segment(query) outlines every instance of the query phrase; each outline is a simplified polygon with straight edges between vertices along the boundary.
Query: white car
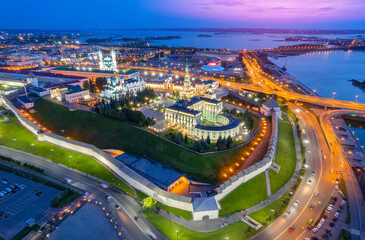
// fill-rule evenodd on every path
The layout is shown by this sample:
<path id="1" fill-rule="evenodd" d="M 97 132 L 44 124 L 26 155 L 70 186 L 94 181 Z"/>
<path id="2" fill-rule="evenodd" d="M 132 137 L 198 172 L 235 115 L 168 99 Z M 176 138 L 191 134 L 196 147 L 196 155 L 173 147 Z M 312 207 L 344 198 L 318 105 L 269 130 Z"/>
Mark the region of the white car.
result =
<path id="1" fill-rule="evenodd" d="M 223 222 L 221 225 L 221 228 L 228 226 L 228 223 L 227 222 Z"/>
<path id="2" fill-rule="evenodd" d="M 338 190 L 339 189 L 338 185 L 335 185 L 335 190 Z"/>
<path id="3" fill-rule="evenodd" d="M 339 218 L 340 213 L 338 212 L 336 212 L 334 216 L 337 218 L 338 216 Z"/>
<path id="4" fill-rule="evenodd" d="M 341 203 L 343 204 L 341 205 L 344 205 L 346 204 L 346 201 L 344 200 L 343 199 Z"/>
<path id="5" fill-rule="evenodd" d="M 110 197 L 112 196 L 108 195 L 106 197 L 108 200 L 112 198 Z"/>
<path id="6" fill-rule="evenodd" d="M 157 239 L 156 235 L 151 232 L 149 235 L 152 239 Z"/>
<path id="7" fill-rule="evenodd" d="M 66 182 L 70 184 L 72 181 L 72 180 L 66 177 L 65 180 Z"/>
<path id="8" fill-rule="evenodd" d="M 295 207 L 297 207 L 299 203 L 299 200 L 296 200 L 293 205 Z"/>
<path id="9" fill-rule="evenodd" d="M 319 231 L 319 228 L 314 228 L 312 231 L 315 233 Z"/>
<path id="10" fill-rule="evenodd" d="M 89 194 L 88 192 L 85 192 L 83 196 L 85 198 L 87 198 Z"/>
<path id="11" fill-rule="evenodd" d="M 100 184 L 103 188 L 107 188 L 109 187 L 105 184 L 104 183 Z"/>

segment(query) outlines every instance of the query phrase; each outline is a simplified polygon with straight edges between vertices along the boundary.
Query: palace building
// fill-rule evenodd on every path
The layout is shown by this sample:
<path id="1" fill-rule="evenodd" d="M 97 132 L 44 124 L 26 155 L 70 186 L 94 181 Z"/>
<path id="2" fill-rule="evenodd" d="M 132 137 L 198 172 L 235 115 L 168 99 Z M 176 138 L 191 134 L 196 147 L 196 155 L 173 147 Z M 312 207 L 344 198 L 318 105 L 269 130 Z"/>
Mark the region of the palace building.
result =
<path id="1" fill-rule="evenodd" d="M 109 75 L 107 78 L 107 83 L 104 90 L 100 93 L 102 97 L 111 98 L 120 98 L 118 97 L 127 93 L 127 92 L 132 93 L 136 93 L 140 91 L 143 91 L 146 87 L 145 81 L 141 78 L 140 77 L 131 79 L 125 80 L 123 76 L 118 77 L 117 73 L 111 78 Z"/>
<path id="2" fill-rule="evenodd" d="M 165 122 L 175 124 L 188 134 L 196 138 L 206 138 L 209 136 L 211 140 L 217 139 L 221 136 L 222 138 L 230 136 L 234 137 L 239 134 L 239 127 L 240 123 L 238 119 L 229 114 L 222 112 L 223 108 L 223 104 L 220 100 L 195 96 L 188 100 L 181 99 L 175 103 L 175 105 L 166 108 L 165 113 Z"/>

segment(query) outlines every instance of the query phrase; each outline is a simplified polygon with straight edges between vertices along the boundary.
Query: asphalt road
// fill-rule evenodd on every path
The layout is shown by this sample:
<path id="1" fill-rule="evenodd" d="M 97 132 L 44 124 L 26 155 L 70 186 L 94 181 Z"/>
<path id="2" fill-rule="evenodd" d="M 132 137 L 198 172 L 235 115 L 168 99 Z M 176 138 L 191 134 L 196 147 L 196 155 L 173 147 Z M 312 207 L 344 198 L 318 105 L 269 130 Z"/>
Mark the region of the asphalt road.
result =
<path id="1" fill-rule="evenodd" d="M 352 110 L 334 110 L 336 111 L 325 112 L 320 116 L 323 130 L 329 142 L 331 143 L 332 155 L 336 160 L 338 164 L 342 161 L 345 167 L 342 171 L 348 193 L 351 218 L 351 222 L 350 226 L 352 230 L 358 230 L 352 232 L 352 239 L 365 239 L 365 218 L 364 201 L 359 184 L 355 175 L 347 160 L 344 158 L 344 154 L 331 125 L 330 120 L 331 116 L 336 113 L 358 113 Z M 358 231 L 361 233 L 362 237 L 355 233 Z M 363 114 L 363 112 L 359 112 L 359 113 Z"/>
<path id="2" fill-rule="evenodd" d="M 128 239 L 150 239 L 149 235 L 152 231 L 157 237 L 157 239 L 168 239 L 163 235 L 141 214 L 141 208 L 137 201 L 131 197 L 126 195 L 120 190 L 114 187 L 109 187 L 107 190 L 100 186 L 101 181 L 96 180 L 76 171 L 74 171 L 62 165 L 54 163 L 39 157 L 23 152 L 7 148 L 0 146 L 0 154 L 22 162 L 26 162 L 38 167 L 44 169 L 46 174 L 63 181 L 67 177 L 73 180 L 72 185 L 89 192 L 92 196 L 95 195 L 95 197 L 102 200 L 104 204 L 109 206 L 109 209 L 113 209 L 118 212 L 119 219 L 118 222 L 122 224 L 125 230 Z M 134 220 L 134 216 L 138 215 L 140 219 L 138 222 Z M 121 207 L 119 211 L 116 210 L 115 205 L 117 204 Z M 107 195 L 111 196 L 110 200 L 105 199 Z"/>
<path id="3" fill-rule="evenodd" d="M 321 148 L 327 157 L 329 154 L 328 147 L 319 125 L 314 117 L 308 113 L 302 108 L 300 108 L 299 117 L 304 121 L 306 133 L 302 135 L 304 140 L 307 139 L 308 143 L 306 144 L 307 152 L 307 162 L 308 168 L 300 185 L 289 203 L 288 210 L 291 212 L 289 216 L 283 214 L 270 225 L 261 232 L 253 237 L 252 239 L 302 239 L 305 237 L 310 237 L 316 235 L 307 230 L 307 223 L 310 218 L 315 220 L 319 217 L 334 190 L 334 179 L 336 178 L 335 173 L 331 173 L 333 168 L 333 161 L 329 158 L 322 160 Z M 292 232 L 288 231 L 289 226 L 294 226 L 296 229 Z M 293 204 L 296 200 L 300 200 L 298 206 L 294 208 Z M 291 104 L 290 107 L 295 109 L 299 108 L 295 105 Z M 310 204 L 315 206 L 311 211 L 309 208 Z M 314 196 L 316 191 L 318 191 L 318 196 Z M 316 175 L 312 176 L 312 171 L 314 171 Z M 312 184 L 308 184 L 309 180 L 311 180 Z"/>

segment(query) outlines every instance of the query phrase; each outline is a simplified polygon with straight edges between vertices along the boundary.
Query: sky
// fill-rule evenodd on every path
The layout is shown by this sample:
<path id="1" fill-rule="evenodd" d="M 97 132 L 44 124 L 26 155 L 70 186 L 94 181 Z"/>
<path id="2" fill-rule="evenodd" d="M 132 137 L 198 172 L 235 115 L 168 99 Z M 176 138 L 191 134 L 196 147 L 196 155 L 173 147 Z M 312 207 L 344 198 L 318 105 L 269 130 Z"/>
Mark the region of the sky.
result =
<path id="1" fill-rule="evenodd" d="M 9 1 L 2 1 L 0 11 L 0 29 L 98 29 L 121 28 L 194 28 L 203 27 L 210 28 L 214 27 L 257 28 L 282 28 L 305 29 L 365 29 L 365 0 L 64 0 L 60 1 L 40 0 L 13 0 Z"/>

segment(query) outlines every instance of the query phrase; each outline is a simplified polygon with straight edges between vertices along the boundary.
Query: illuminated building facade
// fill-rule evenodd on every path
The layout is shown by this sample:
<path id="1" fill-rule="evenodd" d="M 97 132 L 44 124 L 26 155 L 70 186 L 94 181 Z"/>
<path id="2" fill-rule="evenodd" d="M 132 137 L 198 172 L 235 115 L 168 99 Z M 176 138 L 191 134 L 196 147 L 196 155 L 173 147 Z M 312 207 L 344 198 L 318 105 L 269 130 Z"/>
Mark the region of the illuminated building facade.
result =
<path id="1" fill-rule="evenodd" d="M 136 93 L 144 90 L 146 87 L 145 81 L 141 78 L 140 77 L 131 79 L 125 80 L 123 76 L 117 77 L 119 76 L 115 74 L 111 79 L 111 76 L 107 77 L 107 83 L 104 90 L 101 92 L 101 96 L 104 97 L 111 99 L 112 98 L 119 98 L 120 95 L 123 95 L 127 93 L 127 92 L 132 93 Z"/>
<path id="2" fill-rule="evenodd" d="M 116 54 L 114 49 L 112 47 L 111 54 L 111 55 L 112 56 L 103 58 L 103 55 L 100 49 L 99 50 L 99 62 L 100 70 L 111 71 L 118 71 L 117 67 L 116 58 Z"/>

